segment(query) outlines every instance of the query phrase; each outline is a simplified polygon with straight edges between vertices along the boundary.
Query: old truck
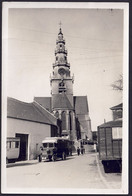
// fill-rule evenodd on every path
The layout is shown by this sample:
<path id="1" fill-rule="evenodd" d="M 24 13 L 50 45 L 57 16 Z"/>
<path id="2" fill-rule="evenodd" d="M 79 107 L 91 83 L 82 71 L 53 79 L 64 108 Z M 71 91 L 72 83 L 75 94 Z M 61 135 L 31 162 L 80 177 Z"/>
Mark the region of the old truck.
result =
<path id="1" fill-rule="evenodd" d="M 121 172 L 122 164 L 122 119 L 118 119 L 116 120 L 110 121 L 98 126 L 98 143 L 99 157 L 102 162 L 103 165 L 106 173 L 115 170 Z"/>
<path id="2" fill-rule="evenodd" d="M 72 153 L 72 142 L 69 140 L 64 138 L 58 137 L 48 137 L 46 138 L 42 141 L 41 152 L 38 157 L 39 162 L 41 162 L 43 160 L 49 160 L 56 161 L 56 159 L 61 158 L 63 160 L 65 160 L 67 156 L 71 155 Z"/>

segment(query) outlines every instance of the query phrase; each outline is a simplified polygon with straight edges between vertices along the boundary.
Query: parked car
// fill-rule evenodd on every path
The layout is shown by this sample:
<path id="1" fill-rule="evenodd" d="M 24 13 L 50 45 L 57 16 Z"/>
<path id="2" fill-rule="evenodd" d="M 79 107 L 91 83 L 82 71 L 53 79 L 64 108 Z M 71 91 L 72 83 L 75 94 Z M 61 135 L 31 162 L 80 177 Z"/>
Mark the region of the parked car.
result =
<path id="1" fill-rule="evenodd" d="M 45 160 L 56 161 L 56 159 L 61 158 L 62 160 L 66 160 L 66 157 L 72 154 L 72 142 L 70 140 L 59 137 L 49 137 L 45 138 L 42 142 L 41 153 L 38 157 L 39 162 L 40 162 L 44 159 Z"/>

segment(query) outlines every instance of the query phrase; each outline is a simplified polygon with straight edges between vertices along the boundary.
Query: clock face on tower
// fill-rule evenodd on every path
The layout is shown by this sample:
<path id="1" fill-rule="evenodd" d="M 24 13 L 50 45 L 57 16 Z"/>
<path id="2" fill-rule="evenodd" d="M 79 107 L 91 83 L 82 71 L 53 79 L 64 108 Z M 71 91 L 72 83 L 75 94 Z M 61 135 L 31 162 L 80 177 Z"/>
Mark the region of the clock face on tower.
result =
<path id="1" fill-rule="evenodd" d="M 66 72 L 64 68 L 60 68 L 58 71 L 58 72 L 60 75 L 64 75 Z"/>

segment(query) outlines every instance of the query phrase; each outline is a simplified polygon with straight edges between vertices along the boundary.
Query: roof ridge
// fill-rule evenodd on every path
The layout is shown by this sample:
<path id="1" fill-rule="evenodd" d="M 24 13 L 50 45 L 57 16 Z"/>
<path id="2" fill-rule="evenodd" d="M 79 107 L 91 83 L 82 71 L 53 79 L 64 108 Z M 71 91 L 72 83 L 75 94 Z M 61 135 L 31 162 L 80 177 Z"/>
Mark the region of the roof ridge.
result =
<path id="1" fill-rule="evenodd" d="M 123 103 L 121 103 L 119 104 L 114 106 L 109 109 L 111 109 L 120 107 L 123 108 Z"/>
<path id="2" fill-rule="evenodd" d="M 62 93 L 64 94 L 58 94 L 54 95 L 55 98 L 53 102 L 53 108 L 59 109 L 63 109 L 68 110 L 66 109 L 71 110 L 73 110 L 73 108 L 66 94 Z"/>
<path id="3" fill-rule="evenodd" d="M 45 96 L 47 97 L 43 96 L 45 97 L 39 96 L 41 97 L 34 97 L 34 99 L 37 98 L 51 98 L 51 96 Z"/>
<path id="4" fill-rule="evenodd" d="M 27 102 L 29 103 L 16 99 L 17 98 L 7 97 L 7 99 L 13 100 L 17 102 L 22 103 L 26 105 L 29 104 L 27 105 L 34 103 L 32 102 Z"/>
<path id="5" fill-rule="evenodd" d="M 66 97 L 66 101 L 68 101 L 68 103 L 72 109 L 73 109 L 73 108 L 66 94 L 63 95 Z M 67 108 L 68 106 L 66 102 Z"/>
<path id="6" fill-rule="evenodd" d="M 38 107 L 35 107 L 34 103 L 33 106 L 43 117 L 44 114 L 40 111 Z M 53 123 L 46 115 L 45 117 L 52 125 Z"/>
<path id="7" fill-rule="evenodd" d="M 55 117 L 53 118 L 57 120 L 57 118 L 51 113 L 47 110 L 41 105 L 37 102 L 35 101 L 34 101 L 38 106 L 39 104 L 39 108 L 40 107 L 44 110 L 46 110 L 44 111 L 48 113 L 53 117 Z M 47 119 L 53 124 L 53 123 L 50 118 L 46 116 Z M 40 113 L 44 115 L 38 107 L 36 107 Z M 34 108 L 35 106 L 33 102 Z M 55 123 L 54 122 L 54 124 L 55 124 Z"/>

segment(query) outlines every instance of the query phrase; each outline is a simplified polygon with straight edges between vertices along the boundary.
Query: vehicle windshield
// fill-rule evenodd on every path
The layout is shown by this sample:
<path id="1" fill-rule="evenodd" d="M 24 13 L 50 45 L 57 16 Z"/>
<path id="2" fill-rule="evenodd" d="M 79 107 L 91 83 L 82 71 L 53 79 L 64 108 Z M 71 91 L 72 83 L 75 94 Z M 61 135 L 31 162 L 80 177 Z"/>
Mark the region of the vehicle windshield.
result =
<path id="1" fill-rule="evenodd" d="M 45 148 L 50 147 L 54 147 L 54 143 L 43 143 L 43 147 Z"/>
<path id="2" fill-rule="evenodd" d="M 43 143 L 43 147 L 46 148 L 48 147 L 48 144 L 47 143 Z"/>
<path id="3" fill-rule="evenodd" d="M 54 143 L 49 143 L 49 147 L 54 147 Z"/>

